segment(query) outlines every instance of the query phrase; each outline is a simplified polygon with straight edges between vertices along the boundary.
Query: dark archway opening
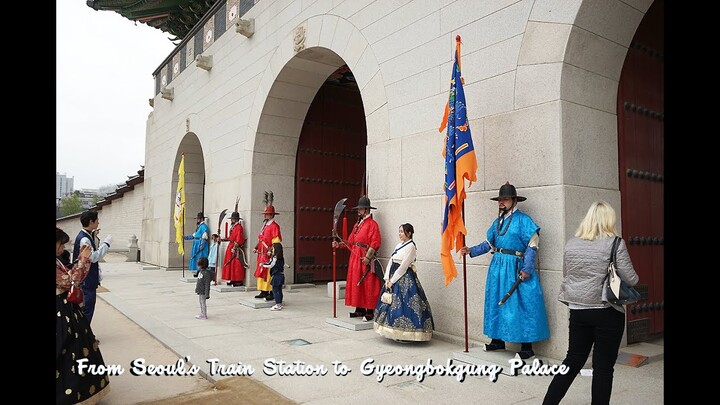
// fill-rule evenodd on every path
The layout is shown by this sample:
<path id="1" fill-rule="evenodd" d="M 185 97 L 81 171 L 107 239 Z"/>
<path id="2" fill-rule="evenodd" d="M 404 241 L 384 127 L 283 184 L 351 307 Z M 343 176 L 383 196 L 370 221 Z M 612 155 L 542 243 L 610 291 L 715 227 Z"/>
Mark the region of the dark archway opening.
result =
<path id="1" fill-rule="evenodd" d="M 328 78 L 318 91 L 307 113 L 300 135 L 296 159 L 295 196 L 296 215 L 295 228 L 295 283 L 331 281 L 333 278 L 331 236 L 333 220 L 333 210 L 338 200 L 348 198 L 346 205 L 347 228 L 351 230 L 356 218 L 355 212 L 349 209 L 356 205 L 357 200 L 363 192 L 365 171 L 367 136 L 364 110 L 360 91 L 348 66 L 342 66 Z M 348 263 L 348 250 L 338 248 L 336 258 L 336 279 L 341 280 L 346 278 Z M 336 228 L 342 237 L 342 219 Z"/>
<path id="2" fill-rule="evenodd" d="M 637 30 L 628 50 L 621 74 L 618 91 L 618 125 L 619 181 L 621 196 L 622 232 L 635 268 L 640 278 L 637 288 L 643 296 L 642 300 L 627 307 L 627 343 L 633 343 L 649 340 L 664 333 L 664 0 L 656 0 L 649 9 Z"/>

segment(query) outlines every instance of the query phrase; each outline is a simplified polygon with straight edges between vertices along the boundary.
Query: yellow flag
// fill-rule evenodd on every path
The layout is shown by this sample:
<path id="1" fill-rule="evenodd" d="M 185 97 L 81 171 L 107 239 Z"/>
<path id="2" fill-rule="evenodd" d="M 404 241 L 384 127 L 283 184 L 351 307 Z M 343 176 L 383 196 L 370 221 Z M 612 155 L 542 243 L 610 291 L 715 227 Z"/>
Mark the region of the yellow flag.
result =
<path id="1" fill-rule="evenodd" d="M 185 194 L 184 185 L 185 179 L 184 158 L 184 154 L 183 152 L 178 170 L 178 179 L 177 192 L 175 200 L 174 221 L 176 232 L 176 241 L 178 244 L 178 252 L 180 255 L 184 255 L 183 239 L 184 235 L 185 203 Z"/>

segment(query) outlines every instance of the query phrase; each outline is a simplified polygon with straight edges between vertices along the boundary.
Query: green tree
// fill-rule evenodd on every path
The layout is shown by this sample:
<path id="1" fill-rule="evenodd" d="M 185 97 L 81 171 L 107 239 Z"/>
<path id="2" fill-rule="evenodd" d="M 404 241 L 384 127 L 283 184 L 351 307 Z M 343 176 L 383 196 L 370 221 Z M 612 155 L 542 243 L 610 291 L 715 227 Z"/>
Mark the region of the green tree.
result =
<path id="1" fill-rule="evenodd" d="M 98 201 L 102 200 L 105 197 L 101 195 L 95 195 L 92 197 L 92 201 L 93 205 L 97 205 Z"/>
<path id="2" fill-rule="evenodd" d="M 60 212 L 62 216 L 66 216 L 74 214 L 83 211 L 82 202 L 78 194 L 72 194 L 72 195 L 61 198 L 61 203 Z"/>

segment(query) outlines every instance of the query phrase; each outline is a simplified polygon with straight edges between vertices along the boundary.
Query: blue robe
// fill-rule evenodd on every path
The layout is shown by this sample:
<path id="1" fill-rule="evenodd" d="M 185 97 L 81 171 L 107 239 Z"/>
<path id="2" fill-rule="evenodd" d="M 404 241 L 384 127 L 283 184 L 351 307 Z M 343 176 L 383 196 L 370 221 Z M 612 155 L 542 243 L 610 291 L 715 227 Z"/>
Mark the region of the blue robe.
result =
<path id="1" fill-rule="evenodd" d="M 202 257 L 208 257 L 209 251 L 209 239 L 207 239 L 203 239 L 202 236 L 205 232 L 208 238 L 210 237 L 209 227 L 203 222 L 198 225 L 198 226 L 196 231 L 191 235 L 193 239 L 193 243 L 188 266 L 189 270 L 197 272 L 198 271 L 197 260 Z"/>
<path id="2" fill-rule="evenodd" d="M 485 289 L 484 320 L 484 334 L 491 338 L 512 342 L 532 342 L 549 339 L 549 330 L 545 305 L 538 272 L 519 284 L 518 288 L 501 307 L 498 303 L 514 283 L 523 264 L 522 259 L 512 255 L 495 252 L 489 266 Z M 535 224 L 531 217 L 517 209 L 510 217 L 505 219 L 501 233 L 508 227 L 507 232 L 501 237 L 497 231 L 498 217 L 487 231 L 487 239 L 493 247 L 525 252 L 534 233 L 539 232 L 539 226 Z"/>

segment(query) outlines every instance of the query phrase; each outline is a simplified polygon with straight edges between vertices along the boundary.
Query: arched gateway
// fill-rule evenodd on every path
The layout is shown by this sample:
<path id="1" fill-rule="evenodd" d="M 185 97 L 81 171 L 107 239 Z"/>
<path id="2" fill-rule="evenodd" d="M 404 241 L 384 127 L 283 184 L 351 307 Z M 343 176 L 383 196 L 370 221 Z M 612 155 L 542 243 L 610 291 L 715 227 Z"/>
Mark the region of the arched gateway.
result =
<path id="1" fill-rule="evenodd" d="M 357 201 L 365 181 L 385 240 L 379 254 L 387 258 L 399 223 L 414 223 L 418 245 L 418 264 L 430 300 L 446 304 L 435 307 L 438 332 L 462 337 L 464 324 L 456 318 L 463 298 L 454 285 L 443 286 L 439 258 L 443 162 L 440 156 L 443 135 L 437 132 L 448 90 L 455 35 L 462 35 L 465 88 L 479 168 L 478 181 L 467 191 L 468 228 L 474 242 L 497 213 L 487 202 L 508 179 L 530 198 L 526 207 L 543 229 L 539 265 L 551 329 L 551 340 L 538 344 L 537 351 L 562 356 L 567 309 L 556 301 L 556 290 L 562 278 L 562 248 L 592 200 L 607 200 L 620 212 L 623 237 L 627 240 L 647 296 L 628 311 L 628 341 L 644 340 L 662 332 L 664 300 L 663 270 L 663 45 L 664 1 L 573 1 L 533 0 L 465 7 L 463 2 L 298 2 L 229 0 L 213 3 L 156 71 L 155 109 L 148 119 L 142 244 L 142 261 L 165 267 L 176 267 L 172 206 L 178 159 L 183 151 L 193 174 L 194 204 L 202 207 L 214 227 L 217 215 L 240 197 L 239 209 L 249 240 L 253 242 L 262 225 L 263 191 L 273 190 L 284 240 L 288 283 L 329 280 L 331 210 L 339 197 Z M 470 303 L 469 336 L 481 342 L 483 288 L 487 263 L 482 258 L 468 261 Z"/>

